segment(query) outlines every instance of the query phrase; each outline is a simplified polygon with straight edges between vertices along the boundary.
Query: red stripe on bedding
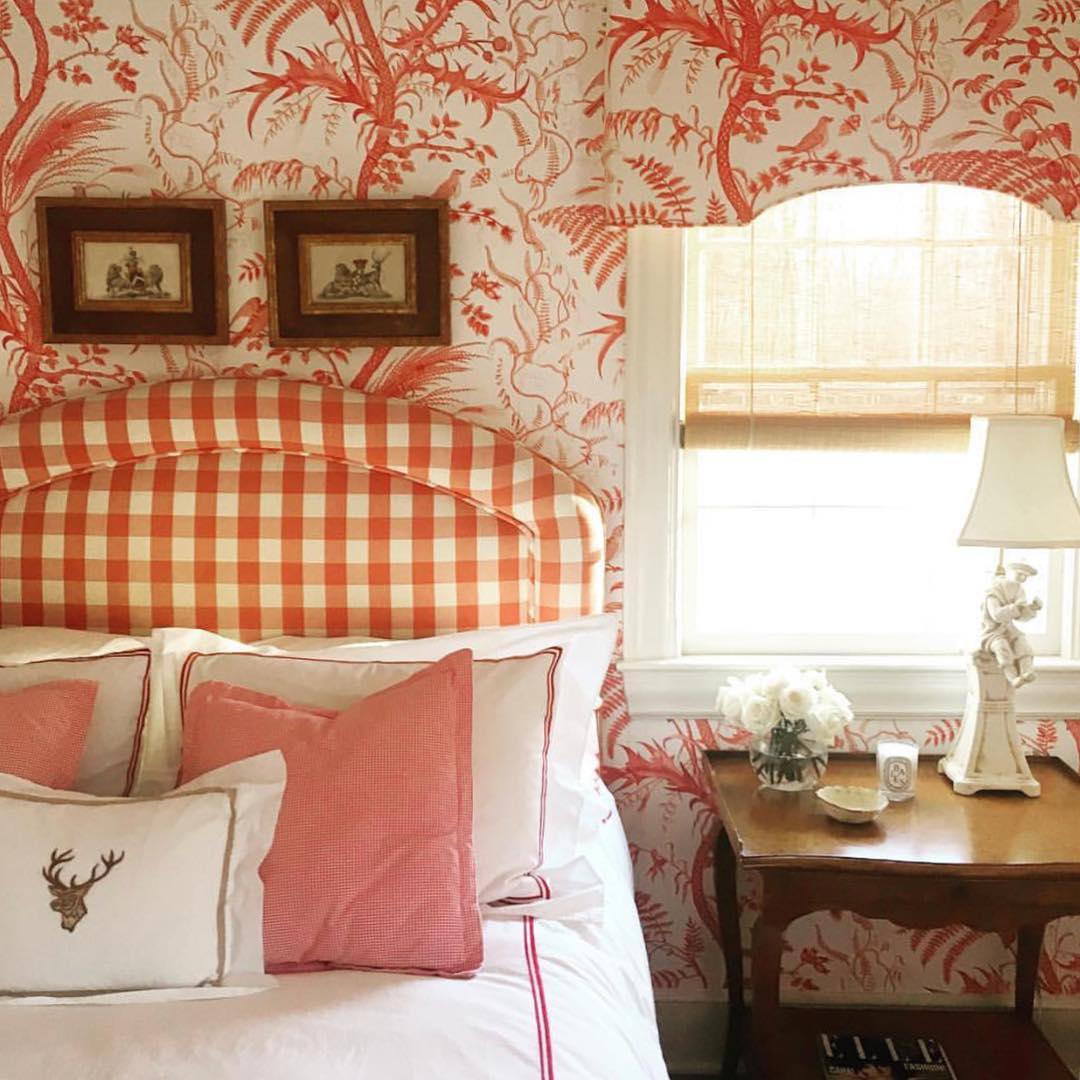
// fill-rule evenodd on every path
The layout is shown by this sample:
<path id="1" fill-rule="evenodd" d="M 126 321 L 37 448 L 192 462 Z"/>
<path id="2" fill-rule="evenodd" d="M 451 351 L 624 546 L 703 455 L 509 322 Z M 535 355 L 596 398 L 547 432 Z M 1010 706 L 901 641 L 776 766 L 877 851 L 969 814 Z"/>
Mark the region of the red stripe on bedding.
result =
<path id="1" fill-rule="evenodd" d="M 542 753 L 542 777 L 538 847 L 538 867 L 543 865 L 548 783 L 548 766 L 556 692 L 555 679 L 556 670 L 563 656 L 563 649 L 555 646 L 552 650 L 552 662 L 548 672 L 548 697 L 544 725 L 544 741 Z"/>
<path id="2" fill-rule="evenodd" d="M 124 796 L 130 796 L 135 784 L 138 766 L 140 761 L 142 744 L 150 700 L 151 684 L 151 663 L 152 655 L 150 650 L 145 650 L 146 666 L 143 678 L 143 691 L 130 759 L 125 781 Z"/>
<path id="3" fill-rule="evenodd" d="M 490 906 L 495 907 L 511 906 L 532 903 L 537 901 L 551 898 L 551 888 L 546 879 L 534 872 L 528 872 L 525 876 L 530 878 L 537 884 L 537 891 L 535 895 L 527 896 L 513 896 L 490 902 Z"/>
<path id="4" fill-rule="evenodd" d="M 530 980 L 537 1031 L 540 1073 L 540 1080 L 554 1080 L 553 1053 L 549 1019 L 535 936 L 534 917 L 526 916 L 522 920 L 523 924 L 525 955 Z"/>

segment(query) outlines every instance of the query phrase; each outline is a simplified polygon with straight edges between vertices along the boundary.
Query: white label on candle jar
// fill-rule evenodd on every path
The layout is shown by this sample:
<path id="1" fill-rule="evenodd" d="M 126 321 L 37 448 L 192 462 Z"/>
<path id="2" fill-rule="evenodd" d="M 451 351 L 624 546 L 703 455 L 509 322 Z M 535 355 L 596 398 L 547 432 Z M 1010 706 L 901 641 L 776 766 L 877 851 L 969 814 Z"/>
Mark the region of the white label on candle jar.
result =
<path id="1" fill-rule="evenodd" d="M 898 801 L 911 798 L 914 794 L 917 771 L 918 751 L 916 747 L 906 743 L 894 742 L 880 742 L 876 749 L 879 786 L 889 800 Z"/>

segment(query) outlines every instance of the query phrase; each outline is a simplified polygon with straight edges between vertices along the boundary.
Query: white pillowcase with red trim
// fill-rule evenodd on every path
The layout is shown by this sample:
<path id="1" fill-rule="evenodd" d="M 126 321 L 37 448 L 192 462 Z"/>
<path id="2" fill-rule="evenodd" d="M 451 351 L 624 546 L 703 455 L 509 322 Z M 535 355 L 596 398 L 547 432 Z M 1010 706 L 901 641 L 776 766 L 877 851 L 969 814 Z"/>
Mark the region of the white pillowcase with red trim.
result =
<path id="1" fill-rule="evenodd" d="M 28 687 L 65 680 L 84 680 L 98 683 L 98 690 L 73 788 L 78 791 L 102 796 L 125 795 L 132 791 L 150 702 L 151 680 L 151 647 L 147 639 L 62 629 L 38 628 L 0 628 L 0 693 L 11 693 Z"/>
<path id="2" fill-rule="evenodd" d="M 477 872 L 477 898 L 486 913 L 528 914 L 551 918 L 593 917 L 602 910 L 602 884 L 587 855 L 590 816 L 585 811 L 593 796 L 598 748 L 595 711 L 614 647 L 616 619 L 605 615 L 561 622 L 458 633 L 412 641 L 312 641 L 288 639 L 288 650 L 268 644 L 245 644 L 204 631 L 176 629 L 154 631 L 156 705 L 139 779 L 139 791 L 162 791 L 175 784 L 182 745 L 184 703 L 197 685 L 214 680 L 275 695 L 300 705 L 337 710 L 412 675 L 423 666 L 464 648 L 473 651 L 473 833 Z"/>

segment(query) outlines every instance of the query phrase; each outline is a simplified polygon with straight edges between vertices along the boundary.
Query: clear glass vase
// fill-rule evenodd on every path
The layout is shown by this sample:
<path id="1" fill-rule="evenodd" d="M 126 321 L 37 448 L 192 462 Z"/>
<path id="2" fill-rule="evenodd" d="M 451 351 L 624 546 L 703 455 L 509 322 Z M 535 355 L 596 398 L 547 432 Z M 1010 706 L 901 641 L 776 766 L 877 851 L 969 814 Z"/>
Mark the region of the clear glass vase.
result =
<path id="1" fill-rule="evenodd" d="M 756 737 L 752 740 L 749 753 L 751 765 L 762 787 L 778 790 L 791 791 L 810 790 L 816 786 L 825 770 L 828 758 L 827 747 L 820 741 L 811 736 L 803 722 L 784 720 L 765 736 Z"/>

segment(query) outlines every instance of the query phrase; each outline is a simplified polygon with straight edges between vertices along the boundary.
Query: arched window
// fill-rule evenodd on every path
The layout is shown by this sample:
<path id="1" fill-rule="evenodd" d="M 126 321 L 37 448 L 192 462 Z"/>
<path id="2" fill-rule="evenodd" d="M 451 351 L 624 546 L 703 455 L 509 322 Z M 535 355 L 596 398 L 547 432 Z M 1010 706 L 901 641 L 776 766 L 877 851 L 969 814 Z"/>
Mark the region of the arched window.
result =
<path id="1" fill-rule="evenodd" d="M 971 416 L 1015 412 L 1058 415 L 1072 423 L 1077 322 L 1077 230 L 1010 196 L 946 184 L 839 187 L 773 206 L 747 227 L 632 231 L 628 314 L 627 653 L 632 661 L 737 653 L 955 656 L 974 641 L 978 595 L 995 560 L 955 544 L 973 489 L 965 447 Z M 1042 653 L 1069 653 L 1074 635 L 1063 584 L 1068 556 L 1032 552 L 1047 608 L 1031 632 Z M 656 443 L 668 437 L 672 444 L 662 466 Z M 665 533 L 656 521 L 660 502 L 667 508 Z M 651 461 L 640 448 L 651 440 Z"/>
<path id="2" fill-rule="evenodd" d="M 1018 412 L 1073 417 L 1077 229 L 1013 197 L 995 192 L 941 184 L 889 184 L 837 188 L 802 196 L 770 208 L 746 228 L 702 228 L 687 230 L 685 276 L 686 444 L 692 446 L 868 447 L 954 445 L 965 440 L 970 416 Z"/>

